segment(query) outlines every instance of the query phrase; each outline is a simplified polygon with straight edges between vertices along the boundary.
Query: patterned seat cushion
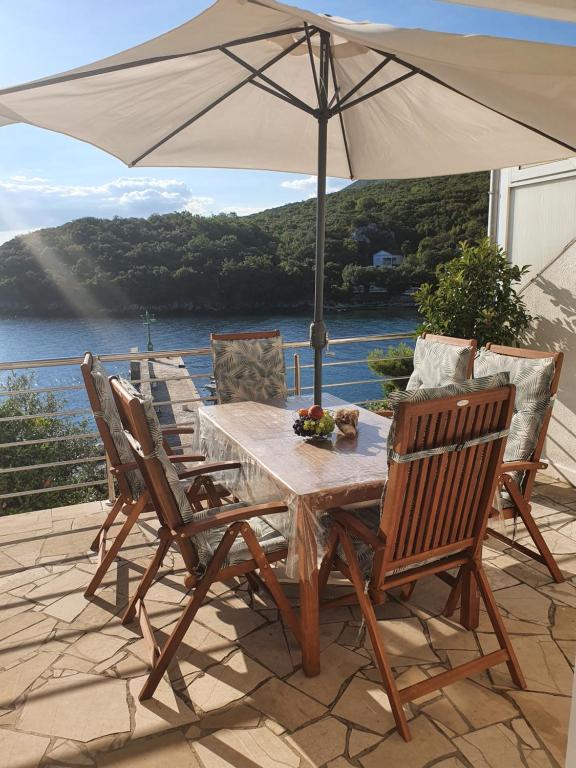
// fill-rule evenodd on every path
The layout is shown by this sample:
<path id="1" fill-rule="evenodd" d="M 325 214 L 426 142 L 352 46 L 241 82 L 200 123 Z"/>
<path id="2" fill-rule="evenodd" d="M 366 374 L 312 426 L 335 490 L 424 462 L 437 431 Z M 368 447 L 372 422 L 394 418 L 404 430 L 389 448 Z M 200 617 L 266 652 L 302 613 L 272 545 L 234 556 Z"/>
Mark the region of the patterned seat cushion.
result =
<path id="1" fill-rule="evenodd" d="M 108 379 L 108 373 L 98 358 L 94 358 L 91 374 L 100 402 L 102 411 L 98 414 L 104 419 L 107 426 L 121 462 L 127 464 L 134 462 L 134 457 L 128 441 L 124 433 L 123 428 Z M 139 470 L 129 470 L 125 475 L 133 498 L 138 499 L 144 488 L 144 482 Z"/>
<path id="2" fill-rule="evenodd" d="M 285 399 L 287 395 L 284 355 L 281 336 L 269 338 L 240 340 L 212 340 L 213 367 L 217 390 L 218 399 L 220 403 L 251 401 L 263 402 L 275 399 Z"/>
<path id="3" fill-rule="evenodd" d="M 222 509 L 231 510 L 249 505 L 241 502 L 198 512 L 192 510 L 186 494 L 186 486 L 179 477 L 175 467 L 167 455 L 163 445 L 161 426 L 151 400 L 142 396 L 129 381 L 121 380 L 123 386 L 142 403 L 146 419 L 154 444 L 154 455 L 160 461 L 168 483 L 172 491 L 183 523 L 188 523 L 206 519 Z M 196 551 L 200 565 L 203 569 L 209 564 L 217 547 L 226 531 L 228 526 L 221 526 L 189 537 Z M 288 545 L 285 537 L 266 520 L 260 517 L 250 518 L 249 523 L 265 553 L 282 549 Z M 235 540 L 223 565 L 241 562 L 252 557 L 241 534 Z"/>
<path id="4" fill-rule="evenodd" d="M 505 461 L 526 460 L 530 459 L 536 446 L 546 411 L 551 401 L 550 389 L 555 371 L 554 360 L 550 358 L 544 359 L 526 359 L 497 354 L 483 348 L 475 360 L 474 371 L 475 378 L 505 371 L 509 373 L 511 383 L 516 386 L 515 406 L 504 456 Z"/>
<path id="5" fill-rule="evenodd" d="M 466 380 L 466 375 L 470 357 L 474 348 L 458 346 L 451 344 L 434 341 L 430 341 L 425 338 L 419 337 L 416 342 L 414 353 L 414 370 L 406 386 L 406 390 L 414 390 L 422 388 L 433 388 L 442 387 L 452 383 L 462 382 Z"/>
<path id="6" fill-rule="evenodd" d="M 396 420 L 398 405 L 402 402 L 420 402 L 458 395 L 462 395 L 484 390 L 493 389 L 504 386 L 509 383 L 508 373 L 500 373 L 496 375 L 452 384 L 445 387 L 433 388 L 421 388 L 417 390 L 403 392 L 395 391 L 389 395 L 389 399 L 393 412 L 393 418 L 388 437 L 388 453 L 393 449 Z M 380 505 L 366 506 L 355 509 L 347 506 L 347 511 L 353 514 L 375 534 L 379 529 L 382 509 L 386 491 L 385 486 Z M 368 578 L 371 571 L 374 551 L 370 546 L 360 539 L 352 536 L 352 540 L 364 577 Z M 328 514 L 320 518 L 324 534 L 327 538 L 334 519 Z M 345 560 L 344 553 L 339 549 L 339 557 Z M 438 558 L 431 558 L 428 562 Z"/>

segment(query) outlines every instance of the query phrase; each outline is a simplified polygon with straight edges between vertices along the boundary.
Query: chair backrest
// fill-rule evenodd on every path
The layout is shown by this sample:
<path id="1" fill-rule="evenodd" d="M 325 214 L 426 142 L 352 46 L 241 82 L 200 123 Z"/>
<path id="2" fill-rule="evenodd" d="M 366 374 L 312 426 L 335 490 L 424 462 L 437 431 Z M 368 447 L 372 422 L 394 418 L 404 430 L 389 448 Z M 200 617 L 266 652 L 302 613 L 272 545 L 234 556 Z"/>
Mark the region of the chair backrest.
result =
<path id="1" fill-rule="evenodd" d="M 195 512 L 188 499 L 175 468 L 169 460 L 163 445 L 161 428 L 152 401 L 142 396 L 130 383 L 117 377 L 110 377 L 111 388 L 124 429 L 125 434 L 144 480 L 160 523 L 168 528 L 173 529 L 192 520 Z M 188 569 L 192 571 L 199 561 L 196 549 L 188 539 L 181 539 L 179 546 Z"/>
<path id="2" fill-rule="evenodd" d="M 132 451 L 123 431 L 123 426 L 114 400 L 108 379 L 108 374 L 100 360 L 87 351 L 80 367 L 85 387 L 96 424 L 111 466 L 116 468 L 123 464 L 134 463 Z M 142 477 L 137 470 L 130 470 L 126 472 L 118 473 L 116 477 L 121 495 L 127 498 L 138 499 L 144 488 Z"/>
<path id="3" fill-rule="evenodd" d="M 285 366 L 282 338 L 278 330 L 271 331 L 228 333 L 211 333 L 211 342 L 214 376 L 216 383 L 217 396 L 220 403 L 238 402 L 251 400 L 262 402 L 278 399 L 286 399 L 287 393 Z"/>
<path id="4" fill-rule="evenodd" d="M 421 388 L 433 388 L 464 381 L 472 377 L 474 359 L 477 349 L 477 342 L 473 339 L 463 339 L 424 333 L 417 340 L 414 355 L 414 370 L 405 388 L 410 391 Z"/>
<path id="5" fill-rule="evenodd" d="M 381 587 L 391 572 L 421 565 L 428 561 L 467 551 L 470 557 L 481 551 L 482 541 L 493 499 L 514 403 L 514 386 L 506 384 L 493 389 L 485 389 L 438 398 L 440 390 L 432 391 L 421 390 L 395 406 L 395 428 L 390 454 L 389 475 L 383 504 L 380 528 L 386 539 L 385 549 L 375 558 L 373 578 Z M 485 382 L 506 381 L 506 377 L 492 377 Z"/>
<path id="6" fill-rule="evenodd" d="M 489 343 L 480 352 L 475 365 L 475 373 L 481 376 L 500 370 L 508 370 L 510 374 L 510 382 L 516 385 L 516 400 L 509 438 L 504 457 L 504 461 L 527 460 L 540 461 L 552 412 L 554 397 L 558 389 L 564 356 L 562 352 L 551 352 L 502 346 Z M 531 493 L 535 477 L 535 473 L 517 474 L 518 481 L 524 483 L 524 492 Z"/>

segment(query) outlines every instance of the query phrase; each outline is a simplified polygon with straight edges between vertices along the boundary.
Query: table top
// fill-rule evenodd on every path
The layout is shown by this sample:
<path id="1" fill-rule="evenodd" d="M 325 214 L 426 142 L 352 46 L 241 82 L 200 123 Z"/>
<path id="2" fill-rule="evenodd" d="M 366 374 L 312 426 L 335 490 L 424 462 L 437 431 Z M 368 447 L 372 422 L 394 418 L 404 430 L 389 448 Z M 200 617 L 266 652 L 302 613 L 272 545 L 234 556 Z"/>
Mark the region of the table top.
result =
<path id="1" fill-rule="evenodd" d="M 322 493 L 332 494 L 339 489 L 348 489 L 352 486 L 358 488 L 358 499 L 375 499 L 379 497 L 387 476 L 387 437 L 391 421 L 365 409 L 359 408 L 358 436 L 354 439 L 346 438 L 336 430 L 329 440 L 322 443 L 307 442 L 295 434 L 292 427 L 298 408 L 311 406 L 311 398 L 293 397 L 284 402 L 270 403 L 245 402 L 200 407 L 201 420 L 206 419 L 252 457 L 261 467 L 297 496 L 307 496 Z M 332 395 L 324 395 L 323 408 L 351 407 L 346 401 Z"/>

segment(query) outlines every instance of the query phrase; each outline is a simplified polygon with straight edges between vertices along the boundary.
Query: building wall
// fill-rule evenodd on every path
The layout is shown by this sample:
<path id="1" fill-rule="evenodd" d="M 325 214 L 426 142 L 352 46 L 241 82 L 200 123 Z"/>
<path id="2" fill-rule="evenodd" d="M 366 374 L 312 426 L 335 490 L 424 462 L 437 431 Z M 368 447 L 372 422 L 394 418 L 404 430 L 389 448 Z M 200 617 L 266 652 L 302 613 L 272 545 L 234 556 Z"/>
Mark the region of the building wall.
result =
<path id="1" fill-rule="evenodd" d="M 514 264 L 531 266 L 520 290 L 531 313 L 538 316 L 529 342 L 539 348 L 564 351 L 565 358 L 557 401 L 555 405 L 545 452 L 552 474 L 576 485 L 576 159 L 564 161 L 504 170 L 501 176 L 498 228 L 498 242 L 506 249 Z"/>

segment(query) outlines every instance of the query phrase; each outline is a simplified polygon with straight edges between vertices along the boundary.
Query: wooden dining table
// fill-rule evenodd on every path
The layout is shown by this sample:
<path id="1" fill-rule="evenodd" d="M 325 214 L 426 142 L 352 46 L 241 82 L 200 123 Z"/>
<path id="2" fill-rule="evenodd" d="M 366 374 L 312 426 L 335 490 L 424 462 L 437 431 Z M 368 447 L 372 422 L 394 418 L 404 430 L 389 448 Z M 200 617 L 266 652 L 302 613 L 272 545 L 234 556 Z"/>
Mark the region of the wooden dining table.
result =
<path id="1" fill-rule="evenodd" d="M 358 435 L 354 438 L 345 437 L 336 430 L 329 440 L 322 442 L 309 442 L 295 434 L 292 427 L 298 409 L 312 405 L 309 397 L 295 397 L 281 402 L 243 402 L 200 407 L 198 413 L 202 448 L 211 459 L 234 459 L 243 463 L 237 488 L 230 488 L 240 497 L 249 502 L 277 499 L 286 502 L 289 512 L 285 534 L 288 541 L 287 574 L 299 580 L 303 672 L 309 676 L 317 675 L 320 671 L 318 569 L 323 552 L 323 537 L 319 518 L 328 508 L 379 500 L 387 477 L 387 437 L 391 421 L 363 408 L 359 408 Z M 327 393 L 322 406 L 331 411 L 351 404 Z"/>

